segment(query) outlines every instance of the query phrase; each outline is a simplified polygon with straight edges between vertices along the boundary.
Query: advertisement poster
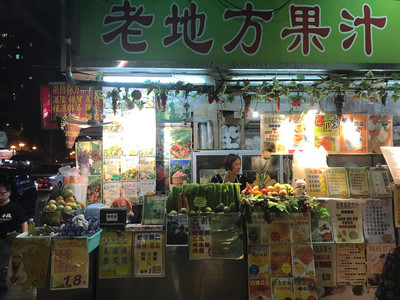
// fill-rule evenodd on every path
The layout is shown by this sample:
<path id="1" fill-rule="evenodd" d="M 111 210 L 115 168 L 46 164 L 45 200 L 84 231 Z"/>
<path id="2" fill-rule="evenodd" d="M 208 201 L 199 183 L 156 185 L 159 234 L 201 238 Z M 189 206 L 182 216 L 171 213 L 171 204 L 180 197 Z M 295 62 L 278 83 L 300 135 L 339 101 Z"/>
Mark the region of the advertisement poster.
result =
<path id="1" fill-rule="evenodd" d="M 142 179 L 156 179 L 155 174 L 155 156 L 139 156 L 139 178 Z"/>
<path id="2" fill-rule="evenodd" d="M 337 285 L 364 285 L 366 282 L 366 265 L 365 260 L 366 256 L 365 249 L 365 244 L 352 243 L 354 244 L 337 244 Z"/>
<path id="3" fill-rule="evenodd" d="M 283 131 L 282 130 L 282 124 L 285 123 L 285 115 L 260 115 L 260 121 L 261 143 L 260 148 L 261 146 L 262 156 L 264 152 L 271 153 L 278 153 L 283 154 L 287 153 L 287 149 L 285 143 L 282 139 L 281 135 Z"/>
<path id="4" fill-rule="evenodd" d="M 392 196 L 392 192 L 389 181 L 389 174 L 388 169 L 381 166 L 382 167 L 368 168 L 369 183 L 371 195 L 373 197 L 390 197 Z"/>
<path id="5" fill-rule="evenodd" d="M 368 243 L 366 251 L 367 251 L 367 259 L 366 263 L 367 267 L 367 286 L 374 287 L 378 286 L 380 282 L 381 278 L 382 270 L 386 260 L 386 257 L 390 250 L 396 248 L 396 243 Z"/>
<path id="6" fill-rule="evenodd" d="M 369 184 L 367 169 L 363 167 L 349 167 L 348 169 L 347 167 L 350 192 L 351 197 L 370 197 Z"/>
<path id="7" fill-rule="evenodd" d="M 135 180 L 137 181 L 123 181 L 122 184 L 122 197 L 124 197 L 129 200 L 131 204 L 136 205 L 140 204 L 139 203 L 139 199 L 140 185 L 139 181 Z"/>
<path id="8" fill-rule="evenodd" d="M 346 168 L 340 167 L 336 167 L 334 168 L 327 168 L 325 174 L 326 174 L 327 184 L 328 196 L 331 197 L 349 197 L 350 195 L 349 191 L 347 173 Z"/>
<path id="9" fill-rule="evenodd" d="M 191 128 L 179 128 L 177 129 L 173 129 L 169 130 L 170 154 L 170 160 L 179 160 L 181 159 L 186 160 L 191 159 L 192 132 Z"/>
<path id="10" fill-rule="evenodd" d="M 289 216 L 284 215 L 280 217 L 276 215 L 271 214 L 271 223 L 268 224 L 267 229 L 268 227 L 269 240 L 271 244 L 274 243 L 290 243 L 290 223 Z"/>
<path id="11" fill-rule="evenodd" d="M 112 278 L 131 277 L 131 259 L 132 255 L 131 251 L 132 243 L 132 232 L 128 232 L 102 232 L 101 234 L 99 246 L 99 278 Z"/>
<path id="12" fill-rule="evenodd" d="M 293 299 L 293 278 L 272 278 L 272 299 L 281 300 L 289 299 Z"/>
<path id="13" fill-rule="evenodd" d="M 188 246 L 189 224 L 188 214 L 172 214 L 168 213 L 166 216 L 166 242 L 167 246 Z"/>
<path id="14" fill-rule="evenodd" d="M 336 244 L 330 243 L 332 244 L 327 244 L 313 244 L 314 256 L 314 260 L 316 276 L 316 281 L 318 286 L 336 286 Z"/>
<path id="15" fill-rule="evenodd" d="M 142 232 L 133 232 L 133 277 L 165 277 L 165 235 L 164 231 L 144 231 Z"/>
<path id="16" fill-rule="evenodd" d="M 50 237 L 42 237 L 38 236 L 33 238 L 27 237 L 18 237 L 13 240 L 12 251 L 8 267 L 7 282 L 8 286 L 20 285 L 28 287 L 40 288 L 44 288 L 48 268 L 48 264 L 50 256 L 50 247 L 51 241 Z"/>
<path id="17" fill-rule="evenodd" d="M 340 126 L 340 154 L 367 154 L 367 122 L 367 115 L 343 115 L 341 119 Z"/>
<path id="18" fill-rule="evenodd" d="M 117 198 L 121 196 L 121 192 L 122 184 L 120 181 L 104 181 L 103 184 L 104 199 L 104 204 L 111 205 L 112 201 Z"/>
<path id="19" fill-rule="evenodd" d="M 303 300 L 314 300 L 318 299 L 318 295 L 317 291 L 316 282 L 315 278 L 295 278 L 294 281 L 294 291 L 295 299 Z"/>
<path id="20" fill-rule="evenodd" d="M 383 153 L 386 162 L 393 178 L 394 183 L 399 184 L 400 184 L 400 166 L 399 168 L 400 162 L 400 147 L 381 147 L 382 155 Z"/>
<path id="21" fill-rule="evenodd" d="M 395 184 L 394 189 L 394 194 L 393 198 L 394 206 L 394 221 L 395 227 L 400 227 L 400 186 L 399 184 Z"/>
<path id="22" fill-rule="evenodd" d="M 210 214 L 206 214 L 208 215 L 192 216 L 189 217 L 189 260 L 204 259 L 212 259 L 212 249 L 211 226 L 211 218 Z"/>
<path id="23" fill-rule="evenodd" d="M 323 218 L 317 216 L 313 216 L 311 223 L 311 237 L 313 243 L 333 243 L 333 227 L 331 217 L 334 213 L 332 206 L 335 202 L 328 200 L 326 201 L 319 201 L 319 205 L 327 210 L 330 216 Z"/>
<path id="24" fill-rule="evenodd" d="M 121 179 L 124 180 L 136 180 L 138 179 L 139 161 L 139 157 L 137 156 L 122 156 L 121 159 Z"/>
<path id="25" fill-rule="evenodd" d="M 327 188 L 325 170 L 324 168 L 306 168 L 307 194 L 311 197 L 327 197 Z"/>
<path id="26" fill-rule="evenodd" d="M 303 118 L 299 115 L 290 115 L 287 116 L 284 124 L 282 124 L 282 132 L 284 132 L 287 134 L 281 135 L 281 140 L 282 144 L 286 145 L 286 152 L 290 154 L 294 152 L 297 149 L 303 146 L 309 141 L 309 137 L 307 135 L 306 125 Z"/>
<path id="27" fill-rule="evenodd" d="M 264 217 L 264 213 L 262 212 L 251 212 L 251 218 L 252 222 L 251 223 L 247 223 L 246 228 L 247 230 L 248 244 L 267 244 L 269 241 L 269 236 L 267 223 Z"/>
<path id="28" fill-rule="evenodd" d="M 361 200 L 335 200 L 334 205 L 334 213 L 332 217 L 334 224 L 334 238 L 336 243 L 361 243 L 364 241 L 362 229 L 362 204 Z"/>
<path id="29" fill-rule="evenodd" d="M 309 278 L 313 278 L 315 276 L 314 255 L 313 249 L 311 243 L 301 243 L 297 244 L 292 244 L 292 250 L 293 272 L 293 277 Z"/>
<path id="30" fill-rule="evenodd" d="M 335 115 L 330 115 L 315 115 L 315 125 L 314 129 L 315 139 L 315 146 L 318 150 L 321 146 L 326 150 L 328 154 L 340 153 L 340 122 L 339 118 Z"/>
<path id="31" fill-rule="evenodd" d="M 120 165 L 121 167 L 121 158 L 119 157 L 114 157 L 112 158 L 106 158 L 104 159 L 103 172 L 103 176 L 104 180 L 121 180 Z"/>
<path id="32" fill-rule="evenodd" d="M 103 153 L 102 145 L 102 141 L 98 141 L 92 140 L 94 141 L 82 141 L 76 142 L 76 149 L 77 165 L 81 171 L 84 167 L 81 165 L 84 164 L 89 167 L 88 176 L 102 176 L 102 151 Z"/>
<path id="33" fill-rule="evenodd" d="M 380 147 L 384 146 L 385 147 L 393 147 L 393 116 L 389 115 L 369 115 L 367 124 L 368 142 L 368 153 L 374 153 L 380 154 L 382 153 Z"/>
<path id="34" fill-rule="evenodd" d="M 47 129 L 58 128 L 58 124 L 57 122 L 51 123 L 51 116 L 50 95 L 50 86 L 46 85 L 41 85 L 40 88 L 40 93 L 41 113 L 41 119 L 42 129 Z M 4 146 L 5 149 L 8 146 Z"/>
<path id="35" fill-rule="evenodd" d="M 86 201 L 87 205 L 95 203 L 102 203 L 103 201 L 103 192 L 102 185 L 103 181 L 102 176 L 88 176 L 88 180 L 87 195 Z"/>
<path id="36" fill-rule="evenodd" d="M 271 273 L 270 271 L 269 252 L 269 245 L 248 245 L 248 275 L 250 278 L 254 277 L 258 277 L 260 276 L 269 278 Z"/>
<path id="37" fill-rule="evenodd" d="M 270 251 L 271 273 L 271 277 L 290 277 L 293 275 L 292 270 L 292 261 L 291 246 L 288 242 L 284 244 L 270 244 Z"/>
<path id="38" fill-rule="evenodd" d="M 56 237 L 57 238 L 53 238 L 53 245 L 51 259 L 51 273 L 50 290 L 68 289 L 88 288 L 89 284 L 89 262 L 88 243 L 87 238 L 78 238 L 72 239 Z"/>
<path id="39" fill-rule="evenodd" d="M 104 128 L 103 130 L 103 158 L 115 157 L 119 157 L 122 156 L 122 135 L 121 133 L 111 132 L 104 132 Z"/>
<path id="40" fill-rule="evenodd" d="M 166 194 L 158 194 L 154 195 L 145 195 L 143 202 L 142 225 L 159 225 L 164 224 L 165 220 L 165 211 L 167 196 Z"/>
<path id="41" fill-rule="evenodd" d="M 293 213 L 290 217 L 290 239 L 291 243 L 310 243 L 311 241 L 311 225 L 310 214 L 308 213 Z"/>
<path id="42" fill-rule="evenodd" d="M 363 227 L 365 239 L 368 243 L 387 243 L 396 242 L 395 238 L 393 222 L 392 201 L 391 197 L 387 199 L 369 199 L 363 200 Z"/>
<path id="43" fill-rule="evenodd" d="M 248 280 L 249 300 L 272 300 L 271 295 L 271 283 L 270 278 L 261 276 L 260 277 L 250 278 Z"/>
<path id="44" fill-rule="evenodd" d="M 242 238 L 243 233 L 240 213 L 225 213 L 223 214 L 211 214 L 211 227 L 212 249 L 212 257 L 216 259 L 243 259 L 243 242 Z"/>
<path id="45" fill-rule="evenodd" d="M 139 195 L 142 196 L 147 195 L 151 195 L 155 194 L 156 190 L 156 180 L 154 179 L 148 179 L 146 180 L 140 180 L 140 188 Z"/>

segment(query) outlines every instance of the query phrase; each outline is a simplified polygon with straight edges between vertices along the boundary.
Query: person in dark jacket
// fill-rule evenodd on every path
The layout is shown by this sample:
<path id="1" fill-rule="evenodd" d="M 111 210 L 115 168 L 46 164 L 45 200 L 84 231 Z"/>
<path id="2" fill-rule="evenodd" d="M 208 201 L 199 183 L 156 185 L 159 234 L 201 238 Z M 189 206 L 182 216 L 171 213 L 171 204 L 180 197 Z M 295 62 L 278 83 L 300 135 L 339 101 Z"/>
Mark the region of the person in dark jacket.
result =
<path id="1" fill-rule="evenodd" d="M 236 183 L 240 183 L 241 185 L 240 189 L 241 191 L 245 189 L 246 188 L 246 184 L 249 180 L 244 176 L 240 174 L 241 164 L 241 160 L 239 156 L 235 154 L 229 154 L 225 157 L 224 162 L 224 167 L 226 171 L 226 173 L 222 174 L 223 175 L 218 174 L 212 177 L 211 182 L 212 183 L 223 183 L 227 182 Z"/>
<path id="2" fill-rule="evenodd" d="M 400 247 L 396 247 L 396 248 L 390 251 L 389 252 L 386 258 L 386 260 L 382 270 L 380 283 L 375 293 L 378 300 L 400 300 L 400 284 L 399 286 L 400 278 Z"/>

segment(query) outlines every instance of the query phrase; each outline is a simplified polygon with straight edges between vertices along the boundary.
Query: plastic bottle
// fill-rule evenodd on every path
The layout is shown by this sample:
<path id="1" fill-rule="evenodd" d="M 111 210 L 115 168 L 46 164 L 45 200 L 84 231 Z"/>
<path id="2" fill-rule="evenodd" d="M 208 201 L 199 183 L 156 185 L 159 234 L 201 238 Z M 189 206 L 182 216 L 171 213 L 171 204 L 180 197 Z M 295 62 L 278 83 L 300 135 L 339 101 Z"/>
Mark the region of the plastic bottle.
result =
<path id="1" fill-rule="evenodd" d="M 28 235 L 31 236 L 35 236 L 36 234 L 36 226 L 33 220 L 33 218 L 31 218 L 30 220 L 29 218 L 28 225 Z"/>

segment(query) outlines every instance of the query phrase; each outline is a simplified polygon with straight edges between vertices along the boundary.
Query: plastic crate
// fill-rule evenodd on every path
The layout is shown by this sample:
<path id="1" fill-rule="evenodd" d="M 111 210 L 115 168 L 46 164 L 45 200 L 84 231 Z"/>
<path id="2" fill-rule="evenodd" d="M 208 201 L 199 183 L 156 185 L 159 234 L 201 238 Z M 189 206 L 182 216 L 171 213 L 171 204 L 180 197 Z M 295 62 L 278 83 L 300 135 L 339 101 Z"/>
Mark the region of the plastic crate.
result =
<path id="1" fill-rule="evenodd" d="M 100 238 L 102 230 L 103 229 L 99 229 L 96 233 L 91 236 L 88 236 L 88 251 L 89 253 L 93 251 L 93 250 L 99 246 Z"/>

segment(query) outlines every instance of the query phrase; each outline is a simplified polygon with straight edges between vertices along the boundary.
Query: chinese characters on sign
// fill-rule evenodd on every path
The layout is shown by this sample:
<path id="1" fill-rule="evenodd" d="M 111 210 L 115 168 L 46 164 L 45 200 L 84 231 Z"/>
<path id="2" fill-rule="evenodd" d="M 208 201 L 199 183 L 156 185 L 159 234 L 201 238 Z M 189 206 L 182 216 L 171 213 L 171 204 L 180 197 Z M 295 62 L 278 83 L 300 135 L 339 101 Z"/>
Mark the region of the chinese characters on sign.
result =
<path id="1" fill-rule="evenodd" d="M 212 248 L 211 225 L 211 215 L 206 215 L 202 216 L 189 216 L 189 259 L 212 259 Z"/>

